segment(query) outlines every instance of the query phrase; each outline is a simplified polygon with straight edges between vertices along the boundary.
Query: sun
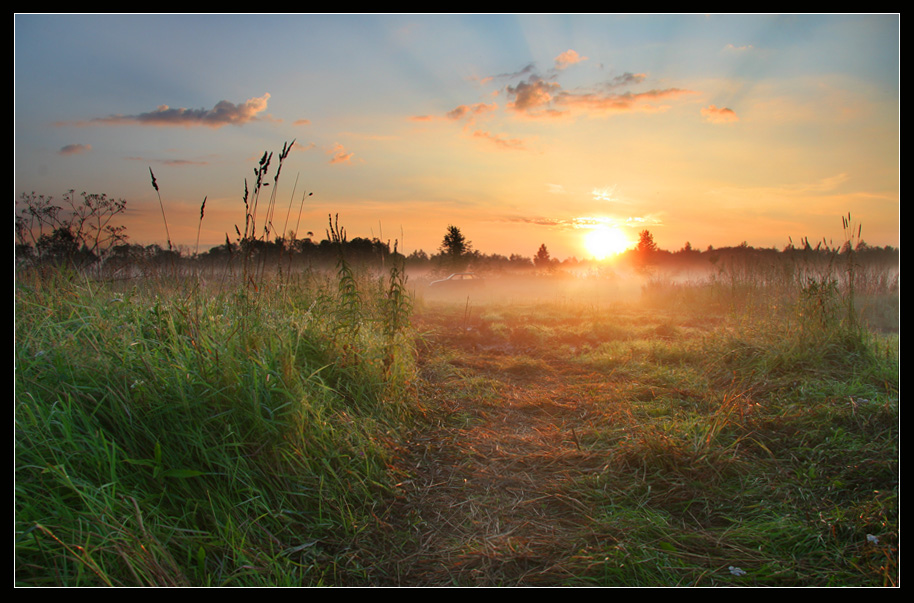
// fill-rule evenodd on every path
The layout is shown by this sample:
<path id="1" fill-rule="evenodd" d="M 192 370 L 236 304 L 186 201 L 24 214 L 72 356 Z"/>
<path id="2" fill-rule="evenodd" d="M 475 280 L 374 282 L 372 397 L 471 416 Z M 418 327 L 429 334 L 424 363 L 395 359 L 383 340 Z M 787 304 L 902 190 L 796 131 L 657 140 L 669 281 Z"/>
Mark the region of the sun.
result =
<path id="1" fill-rule="evenodd" d="M 611 256 L 619 254 L 627 250 L 632 244 L 628 239 L 623 232 L 616 228 L 607 226 L 599 226 L 584 235 L 584 243 L 587 250 L 595 259 L 601 260 Z"/>

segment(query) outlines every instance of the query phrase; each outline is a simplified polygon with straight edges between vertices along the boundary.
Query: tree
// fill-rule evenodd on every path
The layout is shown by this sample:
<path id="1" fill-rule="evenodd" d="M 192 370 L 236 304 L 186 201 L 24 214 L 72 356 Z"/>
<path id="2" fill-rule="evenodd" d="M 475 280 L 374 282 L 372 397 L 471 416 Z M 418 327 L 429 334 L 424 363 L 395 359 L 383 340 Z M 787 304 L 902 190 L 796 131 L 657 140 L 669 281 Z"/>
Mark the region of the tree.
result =
<path id="1" fill-rule="evenodd" d="M 443 264 L 454 270 L 463 270 L 466 266 L 468 262 L 467 256 L 472 252 L 472 246 L 470 241 L 468 241 L 458 227 L 449 225 L 441 246 L 439 250 Z"/>
<path id="2" fill-rule="evenodd" d="M 552 260 L 545 244 L 542 244 L 533 260 L 535 267 L 541 270 L 548 270 L 552 264 Z"/>
<path id="3" fill-rule="evenodd" d="M 34 194 L 22 194 L 19 201 L 20 209 L 16 217 L 17 249 L 25 249 L 34 245 L 38 258 L 59 261 L 70 259 L 83 264 L 90 260 L 106 255 L 113 247 L 124 243 L 127 238 L 124 226 L 114 224 L 113 220 L 126 210 L 126 200 L 110 198 L 104 194 L 81 193 L 81 200 L 77 200 L 74 191 L 70 190 L 63 196 L 62 205 L 58 205 L 53 198 Z"/>
<path id="4" fill-rule="evenodd" d="M 653 236 L 648 230 L 643 230 L 639 236 L 639 242 L 635 249 L 636 262 L 639 269 L 646 271 L 654 263 L 658 248 L 654 241 Z"/>
<path id="5" fill-rule="evenodd" d="M 642 255 L 648 255 L 657 251 L 658 247 L 654 241 L 653 236 L 648 230 L 643 230 L 639 236 L 639 242 L 636 248 L 638 253 Z"/>

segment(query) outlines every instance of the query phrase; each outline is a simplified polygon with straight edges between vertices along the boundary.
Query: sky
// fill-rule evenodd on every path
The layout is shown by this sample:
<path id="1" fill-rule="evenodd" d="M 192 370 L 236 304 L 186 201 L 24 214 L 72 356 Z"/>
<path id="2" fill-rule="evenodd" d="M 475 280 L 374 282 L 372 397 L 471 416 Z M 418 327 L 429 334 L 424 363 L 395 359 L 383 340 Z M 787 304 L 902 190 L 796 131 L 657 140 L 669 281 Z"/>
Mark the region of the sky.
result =
<path id="1" fill-rule="evenodd" d="M 245 182 L 252 188 L 259 159 L 272 151 L 270 182 L 284 144 L 294 142 L 275 187 L 274 231 L 324 238 L 332 214 L 350 236 L 396 241 L 400 251 L 436 253 L 450 224 L 458 227 L 476 251 L 533 257 L 542 243 L 555 259 L 595 256 L 592 232 L 607 232 L 629 246 L 647 229 L 662 250 L 748 245 L 780 248 L 803 239 L 843 242 L 842 217 L 850 214 L 867 244 L 899 246 L 900 136 L 900 15 L 375 14 L 189 15 L 14 15 L 15 195 L 33 192 L 60 199 L 69 189 L 128 200 L 122 222 L 132 243 L 174 243 L 191 252 L 200 251 L 236 238 L 235 227 L 243 229 Z"/>

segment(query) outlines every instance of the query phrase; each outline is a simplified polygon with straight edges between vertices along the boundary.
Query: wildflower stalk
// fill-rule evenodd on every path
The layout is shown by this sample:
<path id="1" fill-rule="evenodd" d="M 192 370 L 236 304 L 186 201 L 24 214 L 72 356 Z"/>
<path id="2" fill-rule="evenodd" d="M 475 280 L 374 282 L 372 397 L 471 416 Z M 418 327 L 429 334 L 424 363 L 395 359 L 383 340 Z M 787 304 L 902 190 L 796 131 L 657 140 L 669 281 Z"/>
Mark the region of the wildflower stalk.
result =
<path id="1" fill-rule="evenodd" d="M 165 214 L 164 206 L 161 197 L 155 176 L 150 167 L 149 166 L 149 170 L 151 177 L 152 185 L 155 190 L 157 194 L 162 214 L 165 227 L 166 233 L 167 242 L 169 251 L 173 249 L 172 243 L 168 228 L 168 223 Z"/>
<path id="2" fill-rule="evenodd" d="M 200 216 L 198 224 L 198 229 L 196 242 L 195 253 L 194 252 L 195 257 L 198 255 L 200 236 L 203 221 L 205 213 L 205 208 L 207 197 L 205 196 L 200 209 Z"/>
<path id="3" fill-rule="evenodd" d="M 330 224 L 327 233 L 328 238 L 338 249 L 337 271 L 339 300 L 336 310 L 337 323 L 335 329 L 338 333 L 345 332 L 354 339 L 358 334 L 361 325 L 362 315 L 362 305 L 354 272 L 345 257 L 344 248 L 346 240 L 345 230 L 338 225 L 338 213 L 335 222 L 332 216 L 328 216 Z"/>

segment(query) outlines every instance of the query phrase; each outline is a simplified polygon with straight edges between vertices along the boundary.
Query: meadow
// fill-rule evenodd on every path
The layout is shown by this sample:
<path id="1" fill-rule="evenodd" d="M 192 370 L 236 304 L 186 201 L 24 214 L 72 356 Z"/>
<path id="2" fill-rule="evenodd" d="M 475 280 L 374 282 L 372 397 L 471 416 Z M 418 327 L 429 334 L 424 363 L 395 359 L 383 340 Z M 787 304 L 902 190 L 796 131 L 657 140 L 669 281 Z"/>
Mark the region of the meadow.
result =
<path id="1" fill-rule="evenodd" d="M 425 275 L 407 273 L 405 258 L 394 253 L 372 262 L 356 262 L 344 231 L 331 219 L 326 248 L 334 260 L 320 265 L 287 262 L 245 229 L 240 248 L 226 243 L 224 263 L 191 263 L 161 249 L 144 258 L 117 257 L 107 272 L 64 262 L 24 262 L 16 268 L 15 295 L 14 567 L 16 586 L 897 586 L 899 582 L 899 270 L 867 264 L 854 244 L 819 253 L 770 255 L 764 260 L 714 262 L 700 279 L 675 278 L 658 270 L 644 274 L 489 273 L 482 293 L 432 295 Z"/>
<path id="2" fill-rule="evenodd" d="M 125 281 L 99 281 L 77 271 L 21 272 L 16 280 L 15 411 L 15 574 L 22 586 L 588 585 L 593 586 L 890 586 L 898 584 L 899 338 L 896 324 L 868 325 L 862 315 L 897 316 L 897 287 L 848 295 L 839 273 L 808 275 L 793 284 L 733 276 L 687 284 L 647 282 L 635 298 L 564 296 L 557 285 L 543 298 L 512 294 L 437 300 L 396 270 L 383 274 L 354 268 L 265 278 L 257 289 L 168 272 Z"/>

